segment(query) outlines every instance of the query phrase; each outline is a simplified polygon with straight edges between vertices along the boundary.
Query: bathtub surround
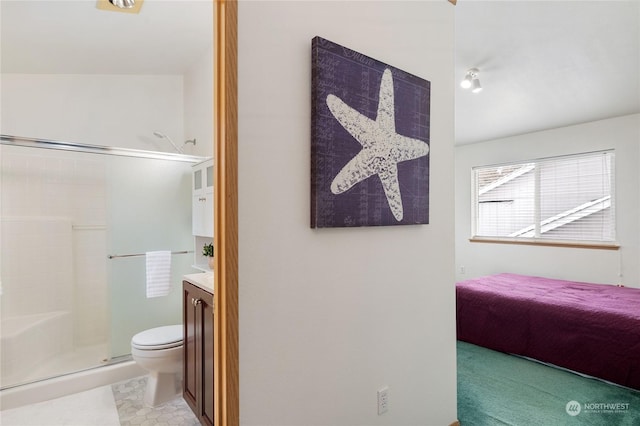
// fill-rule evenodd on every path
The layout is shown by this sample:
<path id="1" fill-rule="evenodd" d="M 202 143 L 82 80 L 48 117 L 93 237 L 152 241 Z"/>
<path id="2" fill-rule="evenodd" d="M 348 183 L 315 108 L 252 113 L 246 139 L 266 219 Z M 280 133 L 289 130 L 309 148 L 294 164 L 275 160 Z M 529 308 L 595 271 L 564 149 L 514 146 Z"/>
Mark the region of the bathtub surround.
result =
<path id="1" fill-rule="evenodd" d="M 193 243 L 190 233 L 190 181 L 191 163 L 200 157 L 191 157 L 187 162 L 148 158 L 115 156 L 18 146 L 0 145 L 2 173 L 1 187 L 2 275 L 3 292 L 0 324 L 2 341 L 2 388 L 109 364 L 114 359 L 130 355 L 130 338 L 141 330 L 181 322 L 180 291 L 170 285 L 167 296 L 147 299 L 145 293 L 145 257 L 125 258 L 110 256 L 106 254 L 128 254 L 168 248 L 179 254 L 171 256 L 171 282 L 180 284 L 182 275 L 191 271 Z"/>
<path id="2" fill-rule="evenodd" d="M 97 387 L 109 385 L 144 375 L 145 371 L 130 359 L 116 364 L 94 368 L 70 374 L 62 375 L 51 379 L 39 381 L 20 386 L 14 387 L 0 391 L 0 409 L 5 410 L 21 407 L 86 391 Z"/>
<path id="3" fill-rule="evenodd" d="M 51 374 L 56 362 L 60 359 L 59 355 L 73 351 L 73 324 L 70 311 L 52 311 L 48 312 L 28 315 L 13 316 L 1 320 L 0 348 L 1 352 L 1 367 L 0 374 L 2 387 L 41 378 L 38 374 L 42 374 L 46 377 Z M 95 358 L 89 361 L 88 367 L 95 365 L 97 361 L 105 352 L 95 354 Z M 106 344 L 98 348 L 98 350 L 106 350 Z"/>
<path id="4" fill-rule="evenodd" d="M 2 145 L 0 163 L 2 172 L 0 214 L 3 295 L 1 299 L 2 373 L 2 388 L 23 382 L 37 370 L 47 377 L 49 373 L 43 370 L 44 361 L 55 363 L 65 354 L 102 344 L 103 349 L 108 338 L 106 247 L 105 165 L 91 154 L 79 154 Z M 107 351 L 96 354 L 91 365 L 99 365 L 107 356 Z M 83 359 L 80 369 L 88 367 Z"/>
<path id="5" fill-rule="evenodd" d="M 72 350 L 62 352 L 47 359 L 43 362 L 39 364 L 27 373 L 23 373 L 18 376 L 10 374 L 2 379 L 3 388 L 12 384 L 37 382 L 43 378 L 62 376 L 74 371 L 83 371 L 92 369 L 98 366 L 105 366 L 128 360 L 128 358 L 116 360 L 107 360 L 103 358 L 108 349 L 107 343 L 101 343 L 73 348 Z M 53 334 L 60 334 L 57 330 Z M 97 363 L 96 360 L 102 360 Z"/>
<path id="6" fill-rule="evenodd" d="M 20 207 L 15 204 L 13 195 L 20 189 L 13 185 L 15 167 L 11 170 L 3 171 L 2 194 L 4 211 L 1 219 L 3 266 L 2 275 L 4 287 L 4 294 L 1 300 L 2 310 L 2 319 L 52 312 L 71 312 L 73 301 L 73 277 L 74 273 L 73 252 L 73 221 L 66 214 L 32 215 L 20 215 Z M 34 187 L 40 183 L 37 176 L 23 189 L 29 192 L 28 198 L 42 196 L 47 197 L 44 193 L 38 194 Z M 47 285 L 47 293 L 36 291 L 44 281 Z M 3 336 L 12 331 L 3 329 Z M 33 200 L 26 200 L 24 208 L 28 202 L 33 204 Z M 13 194 L 4 194 L 5 189 Z"/>

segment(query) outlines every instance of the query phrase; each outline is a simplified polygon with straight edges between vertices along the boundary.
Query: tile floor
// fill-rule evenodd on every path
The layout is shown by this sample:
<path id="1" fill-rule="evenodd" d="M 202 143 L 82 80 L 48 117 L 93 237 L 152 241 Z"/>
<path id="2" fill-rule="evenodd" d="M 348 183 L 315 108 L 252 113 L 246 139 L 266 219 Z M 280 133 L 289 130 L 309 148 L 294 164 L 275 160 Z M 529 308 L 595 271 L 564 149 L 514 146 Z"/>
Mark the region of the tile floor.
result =
<path id="1" fill-rule="evenodd" d="M 129 426 L 137 425 L 144 426 L 196 426 L 200 424 L 184 400 L 179 396 L 172 400 L 155 408 L 145 407 L 142 401 L 147 377 L 139 377 L 133 379 L 56 399 L 0 412 L 0 425 L 5 426 Z"/>
<path id="2" fill-rule="evenodd" d="M 120 423 L 116 423 L 122 426 L 130 426 L 134 425 L 149 426 L 153 425 L 164 426 L 199 426 L 200 424 L 193 413 L 184 400 L 180 396 L 160 406 L 153 408 L 147 407 L 142 403 L 146 381 L 146 377 L 141 377 L 110 386 L 113 392 Z"/>

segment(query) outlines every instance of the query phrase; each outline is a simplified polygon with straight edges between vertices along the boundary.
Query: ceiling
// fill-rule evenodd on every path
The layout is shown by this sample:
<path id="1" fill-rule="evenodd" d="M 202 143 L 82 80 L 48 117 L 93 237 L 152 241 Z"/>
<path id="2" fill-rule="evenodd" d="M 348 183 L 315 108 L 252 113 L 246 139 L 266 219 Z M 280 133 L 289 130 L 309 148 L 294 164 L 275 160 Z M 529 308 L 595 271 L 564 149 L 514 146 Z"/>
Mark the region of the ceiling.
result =
<path id="1" fill-rule="evenodd" d="M 455 7 L 456 37 L 455 94 L 456 144 L 465 144 L 640 112 L 640 1 L 503 1 L 459 0 Z M 96 0 L 0 0 L 1 70 L 5 73 L 125 74 L 182 74 L 212 46 L 212 0 L 145 0 L 138 15 L 98 10 Z M 478 67 L 483 91 L 475 95 L 457 85 L 470 67 Z"/>
<path id="2" fill-rule="evenodd" d="M 483 91 L 475 94 L 456 85 L 455 124 L 456 144 L 466 144 L 640 112 L 640 1 L 488 1 L 458 0 L 455 10 L 456 26 L 455 31 L 456 41 L 455 64 L 456 83 L 463 79 L 468 68 L 477 67 Z"/>
<path id="3" fill-rule="evenodd" d="M 1 68 L 3 73 L 125 74 L 160 75 L 184 74 L 210 47 L 213 41 L 213 2 L 209 0 L 144 0 L 139 14 L 124 13 L 97 9 L 97 0 L 0 0 Z"/>

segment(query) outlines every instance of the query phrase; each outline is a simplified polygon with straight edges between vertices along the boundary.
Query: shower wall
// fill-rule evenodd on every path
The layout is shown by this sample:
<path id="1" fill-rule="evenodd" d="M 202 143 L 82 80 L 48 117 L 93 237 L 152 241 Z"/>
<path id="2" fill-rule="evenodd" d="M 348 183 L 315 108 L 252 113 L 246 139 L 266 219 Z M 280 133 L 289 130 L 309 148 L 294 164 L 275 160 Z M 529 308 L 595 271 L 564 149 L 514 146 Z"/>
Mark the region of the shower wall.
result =
<path id="1" fill-rule="evenodd" d="M 0 336 L 2 340 L 2 387 L 101 365 L 106 360 L 130 354 L 130 339 L 137 332 L 159 326 L 182 323 L 182 310 L 180 285 L 182 276 L 193 271 L 194 248 L 191 233 L 191 162 L 83 153 L 62 150 L 0 145 L 1 172 L 0 187 L 0 281 L 3 285 L 0 300 Z M 172 287 L 167 296 L 148 299 L 146 294 L 145 252 L 157 250 L 178 252 L 171 257 Z M 47 353 L 43 358 L 34 358 L 29 355 Z"/>
<path id="2" fill-rule="evenodd" d="M 83 345 L 107 341 L 106 269 L 104 259 L 106 255 L 106 243 L 105 166 L 90 155 L 6 146 L 0 146 L 2 174 L 1 189 L 2 293 L 0 300 L 3 319 L 14 317 L 60 311 L 74 313 L 73 342 Z M 73 261 L 76 254 L 83 262 Z M 77 277 L 81 277 L 82 285 L 78 285 Z"/>

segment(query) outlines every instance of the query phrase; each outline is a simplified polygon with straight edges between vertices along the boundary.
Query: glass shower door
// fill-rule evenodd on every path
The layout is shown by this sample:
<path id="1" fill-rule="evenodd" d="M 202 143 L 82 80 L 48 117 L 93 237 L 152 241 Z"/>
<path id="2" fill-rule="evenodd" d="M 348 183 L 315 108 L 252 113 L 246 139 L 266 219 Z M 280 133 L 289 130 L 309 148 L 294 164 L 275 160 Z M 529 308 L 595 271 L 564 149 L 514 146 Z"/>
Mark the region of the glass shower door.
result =
<path id="1" fill-rule="evenodd" d="M 143 330 L 166 325 L 182 324 L 181 285 L 183 275 L 193 272 L 193 238 L 191 234 L 191 164 L 177 161 L 120 157 L 111 157 L 108 166 L 109 183 L 107 193 L 108 252 L 111 257 L 108 264 L 108 274 L 110 294 L 110 357 L 114 358 L 130 354 L 130 337 Z M 171 257 L 171 290 L 167 296 L 146 298 L 146 252 L 168 250 L 174 252 Z"/>

